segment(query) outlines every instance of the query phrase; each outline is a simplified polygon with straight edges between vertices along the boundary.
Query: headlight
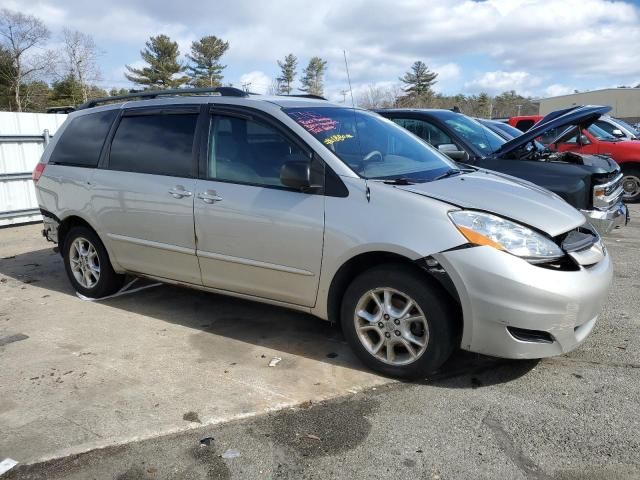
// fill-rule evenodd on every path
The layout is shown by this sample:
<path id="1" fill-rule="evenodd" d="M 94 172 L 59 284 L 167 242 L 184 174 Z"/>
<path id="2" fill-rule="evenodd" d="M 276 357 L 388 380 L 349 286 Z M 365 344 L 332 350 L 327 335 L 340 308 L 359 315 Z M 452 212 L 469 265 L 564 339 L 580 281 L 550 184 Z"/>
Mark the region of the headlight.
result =
<path id="1" fill-rule="evenodd" d="M 480 212 L 462 210 L 449 212 L 449 216 L 463 236 L 471 243 L 475 245 L 484 245 L 493 247 L 523 258 L 533 263 L 538 263 L 561 258 L 565 254 L 554 242 L 540 234 L 526 227 L 494 215 Z"/>

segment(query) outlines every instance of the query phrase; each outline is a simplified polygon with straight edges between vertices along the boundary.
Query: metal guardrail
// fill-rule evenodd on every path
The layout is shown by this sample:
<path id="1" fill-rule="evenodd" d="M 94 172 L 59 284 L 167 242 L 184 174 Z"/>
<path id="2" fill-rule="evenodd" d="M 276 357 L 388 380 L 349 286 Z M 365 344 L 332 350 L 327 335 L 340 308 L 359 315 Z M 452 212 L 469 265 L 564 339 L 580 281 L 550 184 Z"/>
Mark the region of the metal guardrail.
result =
<path id="1" fill-rule="evenodd" d="M 45 146 L 49 143 L 51 136 L 46 128 L 41 135 L 21 135 L 17 134 L 13 135 L 0 135 L 0 143 L 43 143 Z M 23 209 L 4 211 L 0 211 L 0 219 L 12 218 L 26 216 L 38 215 L 40 212 L 39 208 L 35 208 L 31 209 Z M 32 172 L 18 172 L 14 173 L 4 173 L 0 174 L 0 183 L 22 180 L 27 180 L 32 178 Z"/>

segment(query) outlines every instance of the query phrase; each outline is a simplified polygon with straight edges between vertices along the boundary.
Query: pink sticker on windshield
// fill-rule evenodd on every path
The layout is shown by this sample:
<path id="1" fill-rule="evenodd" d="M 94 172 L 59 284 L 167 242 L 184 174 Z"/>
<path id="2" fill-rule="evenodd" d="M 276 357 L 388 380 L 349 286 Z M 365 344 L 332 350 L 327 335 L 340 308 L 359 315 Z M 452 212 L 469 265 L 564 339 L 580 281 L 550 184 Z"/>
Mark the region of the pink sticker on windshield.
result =
<path id="1" fill-rule="evenodd" d="M 328 117 L 324 117 L 313 112 L 306 112 L 291 112 L 290 116 L 298 123 L 310 133 L 316 135 L 323 132 L 333 130 L 338 126 L 338 122 Z"/>

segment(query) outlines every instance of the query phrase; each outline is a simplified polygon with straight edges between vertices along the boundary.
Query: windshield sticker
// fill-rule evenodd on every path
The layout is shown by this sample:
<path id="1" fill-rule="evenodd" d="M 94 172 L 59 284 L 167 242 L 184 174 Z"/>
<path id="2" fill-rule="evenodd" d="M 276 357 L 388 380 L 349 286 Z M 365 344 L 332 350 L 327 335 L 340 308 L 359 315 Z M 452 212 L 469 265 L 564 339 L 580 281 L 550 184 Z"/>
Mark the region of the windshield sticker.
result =
<path id="1" fill-rule="evenodd" d="M 298 123 L 310 133 L 316 135 L 320 133 L 336 129 L 338 122 L 328 117 L 324 117 L 313 112 L 291 112 L 290 116 Z"/>
<path id="2" fill-rule="evenodd" d="M 345 140 L 348 139 L 354 138 L 354 136 L 350 134 L 336 134 L 331 136 L 324 139 L 323 142 L 326 145 L 331 145 L 337 142 L 340 142 Z"/>

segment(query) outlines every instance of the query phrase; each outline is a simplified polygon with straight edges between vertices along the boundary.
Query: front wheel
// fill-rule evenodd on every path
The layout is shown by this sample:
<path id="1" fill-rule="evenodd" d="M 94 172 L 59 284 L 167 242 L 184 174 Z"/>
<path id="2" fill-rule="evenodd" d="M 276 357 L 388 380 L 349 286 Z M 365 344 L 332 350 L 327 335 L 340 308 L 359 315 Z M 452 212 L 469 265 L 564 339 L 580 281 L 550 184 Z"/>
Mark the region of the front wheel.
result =
<path id="1" fill-rule="evenodd" d="M 107 251 L 97 235 L 90 228 L 79 226 L 71 229 L 65 237 L 64 256 L 65 267 L 68 277 L 76 291 L 85 296 L 95 298 L 100 298 L 116 292 L 122 287 L 125 277 L 114 272 L 110 262 Z"/>
<path id="2" fill-rule="evenodd" d="M 623 167 L 623 176 L 622 183 L 624 191 L 623 198 L 627 203 L 635 203 L 640 201 L 640 167 L 632 166 L 628 167 Z"/>
<path id="3" fill-rule="evenodd" d="M 360 360 L 370 368 L 385 375 L 408 379 L 423 377 L 440 367 L 448 358 L 455 347 L 455 314 L 446 295 L 426 279 L 422 273 L 406 266 L 393 264 L 375 267 L 359 275 L 348 288 L 343 299 L 341 314 L 342 329 L 347 340 Z"/>

